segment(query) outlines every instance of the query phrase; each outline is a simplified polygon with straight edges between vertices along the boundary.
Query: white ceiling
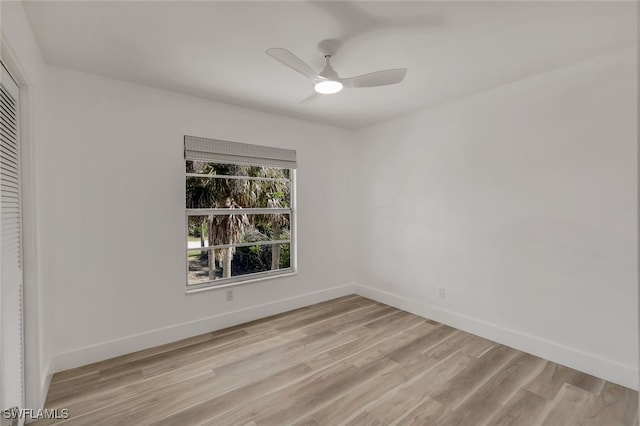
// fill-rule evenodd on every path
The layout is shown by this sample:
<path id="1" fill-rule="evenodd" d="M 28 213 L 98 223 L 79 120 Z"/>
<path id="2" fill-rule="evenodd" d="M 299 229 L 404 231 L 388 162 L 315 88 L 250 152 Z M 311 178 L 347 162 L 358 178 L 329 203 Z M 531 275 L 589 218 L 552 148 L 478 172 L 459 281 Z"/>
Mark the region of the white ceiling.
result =
<path id="1" fill-rule="evenodd" d="M 72 2 L 27 1 L 24 6 L 47 63 L 219 101 L 353 129 L 627 47 L 636 43 L 637 10 L 634 2 L 510 2 L 458 1 L 362 2 L 242 1 Z M 287 48 L 319 71 L 323 60 L 316 47 L 319 40 L 335 37 L 343 43 L 333 61 L 334 67 L 343 78 L 387 68 L 407 67 L 408 72 L 404 82 L 393 86 L 347 90 L 335 95 L 325 95 L 313 103 L 299 104 L 313 89 L 305 78 L 267 56 L 264 51 L 271 47 Z"/>

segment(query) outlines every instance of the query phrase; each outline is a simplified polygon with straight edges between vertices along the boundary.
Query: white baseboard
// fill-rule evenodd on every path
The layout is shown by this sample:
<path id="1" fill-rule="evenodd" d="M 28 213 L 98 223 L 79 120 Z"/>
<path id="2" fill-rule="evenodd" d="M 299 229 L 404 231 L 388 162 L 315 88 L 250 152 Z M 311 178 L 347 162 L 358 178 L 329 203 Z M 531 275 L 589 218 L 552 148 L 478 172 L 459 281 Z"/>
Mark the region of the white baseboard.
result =
<path id="1" fill-rule="evenodd" d="M 569 367 L 635 390 L 639 388 L 639 372 L 637 365 L 627 365 L 608 359 L 535 336 L 473 318 L 429 304 L 410 299 L 394 294 L 359 284 L 355 284 L 355 292 L 360 295 L 423 317 L 428 318 L 479 336 Z"/>
<path id="2" fill-rule="evenodd" d="M 52 369 L 54 373 L 104 360 L 118 356 L 187 338 L 288 311 L 354 293 L 354 287 L 351 283 L 340 286 L 300 295 L 260 305 L 253 306 L 230 312 L 142 333 L 93 345 L 83 347 L 67 352 L 54 355 L 52 362 Z"/>

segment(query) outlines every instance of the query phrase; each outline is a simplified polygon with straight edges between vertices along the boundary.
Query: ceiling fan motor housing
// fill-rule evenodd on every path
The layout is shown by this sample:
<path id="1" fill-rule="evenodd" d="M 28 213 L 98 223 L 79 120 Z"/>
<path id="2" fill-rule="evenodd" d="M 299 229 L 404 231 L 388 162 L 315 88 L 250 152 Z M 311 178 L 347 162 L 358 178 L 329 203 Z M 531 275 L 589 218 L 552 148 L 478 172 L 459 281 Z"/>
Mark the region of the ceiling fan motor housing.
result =
<path id="1" fill-rule="evenodd" d="M 329 55 L 324 56 L 326 60 L 326 64 L 322 71 L 318 75 L 322 77 L 329 80 L 333 80 L 338 81 L 340 78 L 337 73 L 331 66 L 329 62 L 331 56 Z"/>

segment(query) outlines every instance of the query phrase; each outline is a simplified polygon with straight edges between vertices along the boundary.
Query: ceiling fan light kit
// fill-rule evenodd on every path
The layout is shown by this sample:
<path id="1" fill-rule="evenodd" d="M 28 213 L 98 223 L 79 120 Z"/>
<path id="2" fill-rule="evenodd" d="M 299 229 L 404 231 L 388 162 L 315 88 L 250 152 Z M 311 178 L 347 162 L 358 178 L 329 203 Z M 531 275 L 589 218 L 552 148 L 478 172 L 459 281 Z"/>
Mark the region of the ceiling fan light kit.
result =
<path id="1" fill-rule="evenodd" d="M 340 92 L 343 88 L 343 84 L 338 81 L 328 80 L 320 81 L 314 85 L 314 89 L 317 93 L 324 94 L 334 94 Z"/>
<path id="2" fill-rule="evenodd" d="M 330 66 L 330 60 L 339 44 L 336 40 L 323 40 L 318 45 L 319 50 L 323 53 L 326 63 L 323 71 L 317 72 L 304 62 L 288 50 L 281 48 L 271 48 L 266 50 L 266 54 L 284 65 L 298 72 L 308 78 L 314 85 L 315 92 L 322 94 L 334 94 L 339 92 L 344 88 L 353 88 L 374 87 L 400 83 L 404 78 L 406 74 L 407 68 L 391 69 L 379 71 L 348 78 L 340 78 L 336 71 Z"/>

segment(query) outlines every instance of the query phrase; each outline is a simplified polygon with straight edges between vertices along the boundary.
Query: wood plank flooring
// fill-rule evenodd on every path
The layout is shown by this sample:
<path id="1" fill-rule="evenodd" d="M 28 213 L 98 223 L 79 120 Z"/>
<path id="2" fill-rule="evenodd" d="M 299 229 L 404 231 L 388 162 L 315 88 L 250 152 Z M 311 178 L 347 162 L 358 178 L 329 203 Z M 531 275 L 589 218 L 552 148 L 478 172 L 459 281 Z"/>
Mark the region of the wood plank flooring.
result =
<path id="1" fill-rule="evenodd" d="M 358 296 L 352 295 L 237 326 L 59 373 L 53 378 L 45 408 L 70 409 L 70 419 L 60 421 L 40 420 L 35 425 L 194 425 L 542 425 L 556 426 L 577 425 L 630 426 L 636 424 L 638 416 L 638 393 L 626 388 L 461 331 Z"/>

